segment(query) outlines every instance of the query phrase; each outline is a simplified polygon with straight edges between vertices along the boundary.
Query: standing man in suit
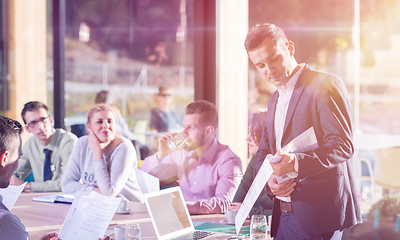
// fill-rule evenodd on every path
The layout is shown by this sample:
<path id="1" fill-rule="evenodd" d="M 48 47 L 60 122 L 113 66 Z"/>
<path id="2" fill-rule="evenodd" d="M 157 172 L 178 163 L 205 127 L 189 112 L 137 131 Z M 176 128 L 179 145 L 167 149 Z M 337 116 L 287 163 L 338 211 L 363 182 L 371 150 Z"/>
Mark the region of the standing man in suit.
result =
<path id="1" fill-rule="evenodd" d="M 257 172 L 268 153 L 274 155 L 277 151 L 284 159 L 280 162 L 271 164 L 274 172 L 268 181 L 266 190 L 273 199 L 273 213 L 271 233 L 275 240 L 288 239 L 341 239 L 343 229 L 348 228 L 362 222 L 357 195 L 349 161 L 354 151 L 352 140 L 351 108 L 348 93 L 342 80 L 334 75 L 313 70 L 305 63 L 298 64 L 294 56 L 295 50 L 294 43 L 287 39 L 283 30 L 272 24 L 257 24 L 248 34 L 245 41 L 245 47 L 250 59 L 260 73 L 278 88 L 271 97 L 268 104 L 267 119 L 258 151 L 255 158 Z M 281 148 L 312 126 L 318 141 L 318 148 L 313 151 L 298 153 L 282 152 Z M 292 178 L 284 183 L 278 184 L 276 177 L 286 174 Z"/>

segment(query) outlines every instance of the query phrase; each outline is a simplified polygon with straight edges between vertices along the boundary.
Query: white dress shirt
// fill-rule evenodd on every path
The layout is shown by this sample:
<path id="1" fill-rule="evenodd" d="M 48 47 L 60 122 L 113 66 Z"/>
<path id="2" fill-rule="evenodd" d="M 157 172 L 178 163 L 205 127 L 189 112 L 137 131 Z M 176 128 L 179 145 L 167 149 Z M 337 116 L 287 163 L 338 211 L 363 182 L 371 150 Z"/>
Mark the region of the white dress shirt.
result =
<path id="1" fill-rule="evenodd" d="M 281 144 L 286 117 L 289 104 L 294 88 L 300 75 L 304 68 L 305 64 L 300 64 L 301 68 L 291 77 L 286 85 L 286 89 L 282 90 L 278 89 L 279 96 L 277 102 L 275 114 L 275 121 L 274 126 L 275 130 L 276 148 L 277 152 L 282 148 Z M 296 178 L 298 174 L 298 160 L 295 156 L 295 172 L 288 173 L 287 175 L 292 178 Z M 288 197 L 275 196 L 279 199 L 286 202 L 291 202 L 290 196 Z"/>

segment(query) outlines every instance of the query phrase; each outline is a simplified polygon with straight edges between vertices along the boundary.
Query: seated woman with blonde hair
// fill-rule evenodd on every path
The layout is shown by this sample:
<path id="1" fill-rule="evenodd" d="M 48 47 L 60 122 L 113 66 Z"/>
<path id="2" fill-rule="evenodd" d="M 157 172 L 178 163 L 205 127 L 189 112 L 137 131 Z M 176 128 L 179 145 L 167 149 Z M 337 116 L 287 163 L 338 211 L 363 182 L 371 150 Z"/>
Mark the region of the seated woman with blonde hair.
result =
<path id="1" fill-rule="evenodd" d="M 113 107 L 107 104 L 100 104 L 95 106 L 89 111 L 86 126 L 89 134 L 78 139 L 72 151 L 69 162 L 63 176 L 62 185 L 63 192 L 68 193 L 80 193 L 87 194 L 93 191 L 109 196 L 120 196 L 132 201 L 136 201 L 143 202 L 143 195 L 138 184 L 134 168 L 136 168 L 137 160 L 135 148 L 129 140 L 121 136 L 116 134 L 116 114 Z"/>

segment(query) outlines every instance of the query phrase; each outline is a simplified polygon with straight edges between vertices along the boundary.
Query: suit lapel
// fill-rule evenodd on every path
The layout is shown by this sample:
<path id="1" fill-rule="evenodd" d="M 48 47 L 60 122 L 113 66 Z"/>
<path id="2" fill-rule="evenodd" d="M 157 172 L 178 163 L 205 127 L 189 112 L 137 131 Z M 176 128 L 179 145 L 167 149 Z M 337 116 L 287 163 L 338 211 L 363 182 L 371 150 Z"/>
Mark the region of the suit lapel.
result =
<path id="1" fill-rule="evenodd" d="M 279 96 L 278 92 L 276 91 L 271 97 L 270 101 L 272 102 L 268 108 L 267 115 L 267 121 L 266 125 L 268 126 L 267 130 L 269 138 L 270 149 L 272 154 L 275 154 L 276 148 L 276 143 L 275 128 L 274 124 L 275 120 L 275 114 L 278 96 Z"/>
<path id="2" fill-rule="evenodd" d="M 310 66 L 306 65 L 303 71 L 300 75 L 293 91 L 289 104 L 286 116 L 285 123 L 283 131 L 282 140 L 281 144 L 284 146 L 285 141 L 284 141 L 287 128 L 293 116 L 295 110 L 306 85 L 309 73 L 311 72 L 309 67 Z"/>

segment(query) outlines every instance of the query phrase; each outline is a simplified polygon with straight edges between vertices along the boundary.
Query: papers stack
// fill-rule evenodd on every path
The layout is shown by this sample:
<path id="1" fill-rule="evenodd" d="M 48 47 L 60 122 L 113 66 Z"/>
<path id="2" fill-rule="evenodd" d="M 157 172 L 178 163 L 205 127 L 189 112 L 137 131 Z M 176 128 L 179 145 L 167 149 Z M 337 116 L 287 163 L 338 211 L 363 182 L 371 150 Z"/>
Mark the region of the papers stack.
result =
<path id="1" fill-rule="evenodd" d="M 63 240 L 76 239 L 94 239 L 103 238 L 106 231 L 121 201 L 121 198 L 109 197 L 92 191 L 89 196 L 76 196 L 71 206 L 61 229 L 58 237 Z"/>

